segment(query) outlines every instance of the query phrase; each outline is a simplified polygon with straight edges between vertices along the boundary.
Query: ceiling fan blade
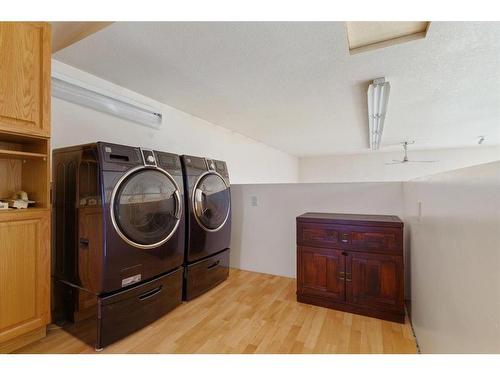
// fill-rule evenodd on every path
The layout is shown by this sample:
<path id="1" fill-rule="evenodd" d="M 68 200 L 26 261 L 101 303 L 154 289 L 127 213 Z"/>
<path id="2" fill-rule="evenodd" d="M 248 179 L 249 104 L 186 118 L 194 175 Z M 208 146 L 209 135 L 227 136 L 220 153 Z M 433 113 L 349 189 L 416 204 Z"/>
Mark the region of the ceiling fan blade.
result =
<path id="1" fill-rule="evenodd" d="M 393 160 L 392 162 L 388 162 L 384 163 L 387 165 L 402 164 L 406 162 L 401 161 Z"/>
<path id="2" fill-rule="evenodd" d="M 430 163 L 439 162 L 436 160 L 410 160 L 407 162 L 420 163 Z"/>

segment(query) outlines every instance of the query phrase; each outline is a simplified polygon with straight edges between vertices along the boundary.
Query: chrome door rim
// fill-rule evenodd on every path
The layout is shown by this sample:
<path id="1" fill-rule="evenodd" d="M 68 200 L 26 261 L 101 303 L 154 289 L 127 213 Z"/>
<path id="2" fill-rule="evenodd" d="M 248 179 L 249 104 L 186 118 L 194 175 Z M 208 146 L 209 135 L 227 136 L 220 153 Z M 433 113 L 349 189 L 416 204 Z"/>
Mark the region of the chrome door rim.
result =
<path id="1" fill-rule="evenodd" d="M 174 234 L 179 226 L 182 214 L 182 204 L 179 193 L 179 187 L 173 177 L 165 170 L 156 166 L 138 166 L 130 170 L 121 177 L 116 184 L 112 192 L 110 202 L 110 214 L 112 223 L 115 230 L 122 239 L 128 244 L 140 249 L 153 249 L 167 242 Z M 126 179 L 131 175 L 142 170 L 155 170 L 165 175 L 173 184 L 176 189 L 174 193 L 178 208 L 176 213 L 178 216 L 174 227 L 168 236 L 156 243 L 148 245 L 141 244 L 131 240 L 122 232 L 116 220 L 114 211 L 116 194 L 118 190 L 124 181 Z"/>
<path id="2" fill-rule="evenodd" d="M 226 223 L 228 219 L 230 213 L 231 207 L 231 199 L 228 203 L 228 208 L 225 219 L 220 226 L 214 229 L 209 228 L 202 223 L 198 217 L 195 212 L 195 192 L 201 180 L 206 176 L 210 174 L 216 175 L 220 177 L 227 189 L 229 189 L 229 186 L 226 181 L 224 177 L 217 172 L 213 171 L 207 171 L 200 175 L 196 181 L 193 188 L 192 193 L 191 202 L 193 209 L 193 215 L 197 223 L 205 230 L 209 232 L 216 232 L 220 230 Z"/>

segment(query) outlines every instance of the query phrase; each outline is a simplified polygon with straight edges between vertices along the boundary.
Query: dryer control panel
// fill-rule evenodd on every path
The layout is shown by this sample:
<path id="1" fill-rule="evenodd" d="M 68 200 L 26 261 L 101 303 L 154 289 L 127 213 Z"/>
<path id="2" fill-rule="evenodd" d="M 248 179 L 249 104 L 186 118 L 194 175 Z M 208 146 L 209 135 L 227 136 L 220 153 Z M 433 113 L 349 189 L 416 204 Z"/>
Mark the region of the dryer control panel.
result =
<path id="1" fill-rule="evenodd" d="M 142 149 L 141 150 L 143 156 L 144 164 L 148 166 L 156 166 L 157 164 L 155 156 L 152 150 Z"/>
<path id="2" fill-rule="evenodd" d="M 168 171 L 169 173 L 183 176 L 182 175 L 182 171 L 180 159 L 178 155 L 164 152 L 155 151 L 157 161 L 157 165 L 161 168 Z"/>

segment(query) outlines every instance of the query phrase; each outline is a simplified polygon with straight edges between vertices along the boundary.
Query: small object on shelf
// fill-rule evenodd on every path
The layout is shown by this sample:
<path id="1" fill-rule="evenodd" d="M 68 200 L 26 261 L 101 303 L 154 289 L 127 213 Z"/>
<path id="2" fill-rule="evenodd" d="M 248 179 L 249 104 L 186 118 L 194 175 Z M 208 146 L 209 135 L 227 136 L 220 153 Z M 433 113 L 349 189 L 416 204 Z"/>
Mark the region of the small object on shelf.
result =
<path id="1" fill-rule="evenodd" d="M 2 201 L 0 201 L 0 210 L 4 210 L 9 208 L 9 206 L 8 202 Z"/>
<path id="2" fill-rule="evenodd" d="M 19 191 L 11 197 L 8 201 L 8 206 L 11 208 L 22 209 L 27 209 L 29 204 L 34 204 L 35 202 L 28 199 L 28 196 L 26 192 L 22 191 Z"/>

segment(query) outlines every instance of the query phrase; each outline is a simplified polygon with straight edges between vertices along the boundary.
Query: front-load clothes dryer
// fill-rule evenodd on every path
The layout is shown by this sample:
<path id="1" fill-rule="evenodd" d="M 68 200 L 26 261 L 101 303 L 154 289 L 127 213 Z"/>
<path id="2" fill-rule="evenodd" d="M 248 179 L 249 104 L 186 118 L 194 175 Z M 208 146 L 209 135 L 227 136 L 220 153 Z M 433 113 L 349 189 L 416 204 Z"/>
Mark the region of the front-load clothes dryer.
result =
<path id="1" fill-rule="evenodd" d="M 132 298 L 128 304 L 132 308 L 121 311 L 122 324 L 126 324 L 127 314 L 136 321 L 128 326 L 139 327 L 150 322 L 151 315 L 145 306 L 152 303 L 156 298 L 174 298 L 168 303 L 159 303 L 165 308 L 156 310 L 164 312 L 181 302 L 182 266 L 184 258 L 185 240 L 184 198 L 183 177 L 180 157 L 174 154 L 102 142 L 59 149 L 53 152 L 54 252 L 53 277 L 55 281 L 56 300 L 61 308 L 56 312 L 56 319 L 74 322 L 96 315 L 106 302 Z M 98 326 L 101 336 L 108 332 L 110 327 Z M 99 343 L 109 343 L 109 337 L 100 337 Z M 177 293 L 164 283 L 177 285 Z M 109 298 L 117 293 L 121 293 L 118 299 Z M 132 291 L 124 293 L 130 289 L 138 290 L 138 296 Z M 151 290 L 144 290 L 149 285 Z"/>
<path id="2" fill-rule="evenodd" d="M 186 242 L 184 288 L 184 300 L 190 300 L 205 292 L 226 279 L 229 273 L 229 254 L 231 231 L 231 201 L 229 175 L 226 163 L 222 161 L 187 155 L 182 155 L 181 159 L 184 173 L 186 205 Z"/>

